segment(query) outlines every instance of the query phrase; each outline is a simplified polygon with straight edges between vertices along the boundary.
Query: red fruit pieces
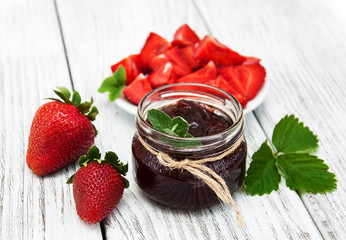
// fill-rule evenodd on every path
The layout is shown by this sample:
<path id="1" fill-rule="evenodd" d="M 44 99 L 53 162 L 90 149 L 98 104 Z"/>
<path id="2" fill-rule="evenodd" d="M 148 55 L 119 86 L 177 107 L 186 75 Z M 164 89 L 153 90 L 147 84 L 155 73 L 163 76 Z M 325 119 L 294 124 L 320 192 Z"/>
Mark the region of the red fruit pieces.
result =
<path id="1" fill-rule="evenodd" d="M 202 68 L 188 75 L 186 75 L 182 77 L 177 80 L 178 83 L 204 83 L 209 80 L 214 79 L 217 77 L 217 70 L 215 65 L 211 60 L 209 63 Z"/>
<path id="2" fill-rule="evenodd" d="M 236 52 L 232 50 L 226 46 L 220 43 L 218 40 L 211 36 L 207 35 L 199 42 L 197 47 L 195 53 L 194 57 L 202 63 L 205 63 L 211 60 L 217 65 L 215 66 L 228 66 L 234 64 L 239 64 L 245 61 L 246 57 L 242 56 Z"/>
<path id="3" fill-rule="evenodd" d="M 28 167 L 32 170 L 34 174 L 42 176 L 53 172 L 62 168 L 78 159 L 81 155 L 85 154 L 92 145 L 96 134 L 90 121 L 85 115 L 81 114 L 77 108 L 73 105 L 56 101 L 52 101 L 45 104 L 40 107 L 35 114 L 30 131 L 26 160 Z"/>
<path id="4" fill-rule="evenodd" d="M 138 105 L 142 98 L 148 93 L 153 90 L 150 84 L 146 78 L 143 74 L 139 74 L 135 80 L 123 90 L 123 93 L 126 98 L 133 103 L 137 105 Z"/>
<path id="5" fill-rule="evenodd" d="M 155 88 L 168 84 L 172 84 L 175 82 L 176 78 L 176 76 L 174 72 L 172 64 L 169 62 L 166 63 L 166 64 L 161 67 L 157 70 L 148 75 L 148 80 L 149 82 L 152 87 Z"/>
<path id="6" fill-rule="evenodd" d="M 154 33 L 150 33 L 142 49 L 141 50 L 140 55 L 144 72 L 148 71 L 148 65 L 150 61 L 153 57 L 162 53 L 172 47 L 171 43 L 159 35 Z"/>
<path id="7" fill-rule="evenodd" d="M 172 63 L 174 70 L 177 75 L 177 76 L 181 76 L 189 74 L 193 72 L 193 70 L 191 66 L 189 64 L 184 58 L 182 54 L 180 49 L 178 47 L 174 47 L 164 53 L 167 57 L 168 61 L 169 61 Z"/>
<path id="8" fill-rule="evenodd" d="M 154 71 L 158 70 L 160 68 L 168 62 L 170 61 L 168 60 L 167 56 L 163 53 L 153 57 L 150 61 L 148 65 L 151 70 Z"/>
<path id="9" fill-rule="evenodd" d="M 126 74 L 126 85 L 127 85 L 133 81 L 142 71 L 142 68 L 141 59 L 138 53 L 135 55 L 131 55 L 123 59 L 117 63 L 112 66 L 111 67 L 113 73 L 117 70 L 120 65 L 121 65 L 125 68 Z"/>
<path id="10" fill-rule="evenodd" d="M 183 48 L 179 48 L 179 51 L 181 56 L 188 64 L 192 69 L 193 71 L 199 69 L 202 65 L 194 58 L 194 54 L 196 47 L 196 45 L 191 45 Z"/>
<path id="11" fill-rule="evenodd" d="M 109 214 L 114 209 L 121 198 L 124 190 L 124 184 L 120 175 L 111 164 L 105 163 L 100 164 L 95 161 L 88 163 L 86 167 L 82 167 L 78 170 L 73 179 L 73 191 L 77 212 L 80 218 L 85 221 L 91 223 L 95 223 L 99 222 Z"/>
<path id="12" fill-rule="evenodd" d="M 245 108 L 247 104 L 247 101 L 245 97 L 234 90 L 232 86 L 220 75 L 215 79 L 210 80 L 206 82 L 205 83 L 205 84 L 219 88 L 231 94 L 232 95 L 239 101 L 243 108 Z"/>
<path id="13" fill-rule="evenodd" d="M 176 46 L 183 47 L 188 46 L 195 43 L 199 42 L 200 40 L 196 33 L 186 24 L 185 24 L 179 28 L 175 33 L 174 35 L 174 39 L 172 42 L 173 45 L 178 45 Z"/>
<path id="14" fill-rule="evenodd" d="M 238 65 L 232 66 L 218 69 L 220 75 L 222 75 L 232 86 L 235 90 L 243 95 L 249 101 L 255 97 L 262 86 L 264 82 L 266 76 L 266 72 L 263 66 L 258 63 L 252 63 L 254 64 Z"/>

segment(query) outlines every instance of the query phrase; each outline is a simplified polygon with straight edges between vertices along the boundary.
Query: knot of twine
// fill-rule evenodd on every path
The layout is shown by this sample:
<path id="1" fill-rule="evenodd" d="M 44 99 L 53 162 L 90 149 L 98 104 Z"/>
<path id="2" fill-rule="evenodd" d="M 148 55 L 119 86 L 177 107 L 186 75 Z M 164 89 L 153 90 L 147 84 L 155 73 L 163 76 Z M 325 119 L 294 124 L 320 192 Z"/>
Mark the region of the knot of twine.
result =
<path id="1" fill-rule="evenodd" d="M 213 157 L 205 158 L 199 160 L 195 160 L 185 159 L 181 161 L 176 161 L 167 154 L 162 152 L 158 152 L 152 148 L 143 140 L 138 133 L 138 138 L 142 145 L 151 153 L 155 155 L 161 164 L 172 169 L 180 169 L 185 170 L 189 172 L 193 175 L 205 182 L 215 193 L 220 200 L 225 203 L 230 203 L 235 211 L 237 220 L 238 226 L 243 227 L 243 222 L 240 213 L 233 199 L 225 182 L 219 175 L 209 168 L 203 164 L 207 162 L 212 162 L 220 160 L 226 156 L 234 151 L 241 143 L 243 139 L 243 135 L 228 149 L 221 154 Z"/>

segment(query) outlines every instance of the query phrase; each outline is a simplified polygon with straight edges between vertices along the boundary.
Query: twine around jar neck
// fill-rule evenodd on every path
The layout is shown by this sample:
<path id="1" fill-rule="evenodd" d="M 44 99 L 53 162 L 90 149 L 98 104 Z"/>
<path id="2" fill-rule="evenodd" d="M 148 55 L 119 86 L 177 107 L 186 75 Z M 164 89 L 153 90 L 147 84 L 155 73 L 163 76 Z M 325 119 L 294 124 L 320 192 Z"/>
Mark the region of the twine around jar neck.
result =
<path id="1" fill-rule="evenodd" d="M 231 153 L 240 145 L 243 140 L 243 135 L 229 148 L 225 151 L 217 156 L 205 158 L 197 160 L 191 160 L 187 158 L 181 161 L 177 161 L 173 159 L 167 154 L 162 152 L 158 152 L 152 148 L 143 140 L 138 133 L 138 138 L 142 145 L 151 153 L 156 156 L 161 164 L 172 169 L 181 169 L 185 170 L 189 172 L 193 175 L 205 182 L 215 193 L 222 202 L 226 203 L 230 203 L 235 211 L 238 225 L 239 227 L 243 227 L 243 221 L 241 217 L 240 213 L 233 199 L 225 182 L 219 175 L 209 168 L 203 164 L 207 162 L 212 162 L 220 160 Z"/>

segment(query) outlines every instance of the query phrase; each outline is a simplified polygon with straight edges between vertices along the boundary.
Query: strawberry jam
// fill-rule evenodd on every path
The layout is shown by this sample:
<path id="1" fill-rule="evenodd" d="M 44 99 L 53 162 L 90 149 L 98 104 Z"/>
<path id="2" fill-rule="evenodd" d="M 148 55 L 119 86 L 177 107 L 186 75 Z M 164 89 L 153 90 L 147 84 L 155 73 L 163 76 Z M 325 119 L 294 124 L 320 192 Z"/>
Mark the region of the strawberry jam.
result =
<path id="1" fill-rule="evenodd" d="M 132 147 L 135 180 L 139 186 L 149 198 L 166 206 L 186 209 L 207 207 L 220 202 L 214 192 L 201 180 L 186 170 L 172 169 L 161 164 L 155 155 L 148 150 L 139 140 L 138 134 L 149 147 L 157 152 L 162 152 L 167 154 L 177 162 L 187 158 L 192 161 L 217 156 L 233 147 L 233 151 L 220 160 L 203 163 L 221 177 L 226 183 L 231 193 L 236 191 L 242 183 L 244 178 L 247 149 L 246 143 L 243 137 L 244 122 L 241 105 L 235 98 L 210 86 L 200 85 L 196 91 L 195 85 L 191 96 L 186 91 L 192 84 L 178 84 L 155 90 L 141 101 L 136 122 L 137 132 L 133 138 Z M 178 138 L 156 131 L 146 119 L 146 112 L 152 108 L 157 108 L 165 112 L 172 118 L 179 116 L 183 117 L 189 124 L 189 132 L 195 138 Z M 184 92 L 183 96 L 179 90 L 182 85 Z M 199 141 L 198 145 L 190 144 Z M 164 95 L 169 92 L 168 97 Z"/>

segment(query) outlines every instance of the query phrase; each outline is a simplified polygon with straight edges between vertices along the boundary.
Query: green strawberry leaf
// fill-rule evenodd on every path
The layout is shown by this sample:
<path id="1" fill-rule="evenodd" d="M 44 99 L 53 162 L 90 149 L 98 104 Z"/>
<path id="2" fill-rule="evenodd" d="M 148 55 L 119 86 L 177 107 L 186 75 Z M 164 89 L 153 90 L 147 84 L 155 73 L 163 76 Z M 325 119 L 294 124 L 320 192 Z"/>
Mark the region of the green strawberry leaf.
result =
<path id="1" fill-rule="evenodd" d="M 85 156 L 81 156 L 79 159 L 78 163 L 80 167 L 85 166 L 88 164 L 86 163 L 90 160 Z"/>
<path id="2" fill-rule="evenodd" d="M 291 190 L 308 191 L 314 193 L 322 193 L 331 191 L 336 189 L 336 179 L 334 174 L 328 171 L 329 167 L 320 159 L 315 156 L 304 153 L 290 153 L 278 156 L 277 162 L 286 179 L 286 184 Z"/>
<path id="3" fill-rule="evenodd" d="M 67 99 L 69 99 L 71 95 L 70 91 L 65 87 L 58 87 L 60 86 L 56 87 L 64 96 L 66 96 Z"/>
<path id="4" fill-rule="evenodd" d="M 73 174 L 67 181 L 66 183 L 68 184 L 72 184 L 73 182 L 73 181 L 75 174 Z"/>
<path id="5" fill-rule="evenodd" d="M 106 78 L 102 83 L 98 91 L 101 93 L 109 92 L 109 101 L 113 101 L 117 98 L 118 98 L 121 93 L 121 91 L 125 88 L 126 80 L 126 73 L 125 69 L 121 64 L 112 76 Z"/>
<path id="6" fill-rule="evenodd" d="M 129 186 L 129 181 L 124 177 L 122 177 L 123 182 L 124 184 L 124 188 L 128 188 Z"/>
<path id="7" fill-rule="evenodd" d="M 305 127 L 303 123 L 298 121 L 300 120 L 293 115 L 289 115 L 291 116 L 286 115 L 285 117 L 281 119 L 277 125 L 275 126 L 272 138 L 272 142 L 278 152 L 287 153 L 293 152 L 315 150 L 318 146 L 318 139 L 308 127 Z"/>
<path id="8" fill-rule="evenodd" d="M 78 106 L 81 102 L 81 98 L 78 92 L 76 91 L 74 91 L 72 97 L 72 101 L 73 105 Z"/>
<path id="9" fill-rule="evenodd" d="M 278 190 L 280 180 L 280 176 L 276 164 L 276 160 L 271 149 L 268 145 L 266 140 L 261 146 L 258 151 L 254 153 L 252 157 L 253 161 L 251 163 L 246 176 L 244 184 L 246 185 L 246 191 L 252 195 L 257 195 L 255 194 L 261 195 L 270 193 L 274 190 Z"/>
<path id="10" fill-rule="evenodd" d="M 87 154 L 87 158 L 90 160 L 99 159 L 101 159 L 101 154 L 99 150 L 96 146 L 92 146 L 94 147 L 91 147 Z"/>
<path id="11" fill-rule="evenodd" d="M 105 156 L 105 160 L 115 166 L 117 166 L 119 163 L 119 159 L 117 155 L 113 152 L 107 152 Z"/>

